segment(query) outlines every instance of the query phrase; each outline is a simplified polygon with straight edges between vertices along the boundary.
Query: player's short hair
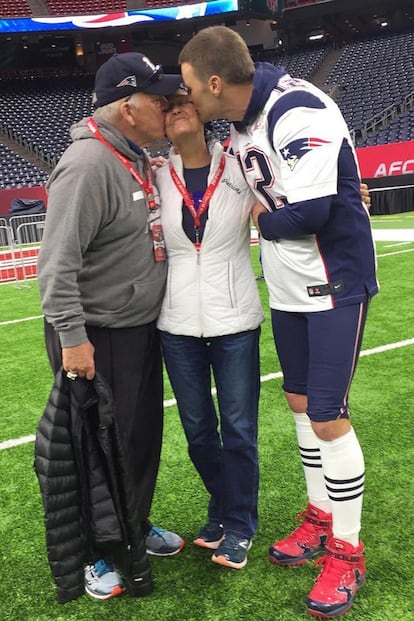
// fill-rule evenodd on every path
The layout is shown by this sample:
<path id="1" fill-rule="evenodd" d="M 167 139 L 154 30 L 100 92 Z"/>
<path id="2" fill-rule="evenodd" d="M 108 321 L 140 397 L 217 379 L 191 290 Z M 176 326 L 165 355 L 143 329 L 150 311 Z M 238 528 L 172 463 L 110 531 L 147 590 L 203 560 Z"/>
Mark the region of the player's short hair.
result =
<path id="1" fill-rule="evenodd" d="M 246 84 L 252 81 L 255 68 L 248 48 L 245 42 L 239 34 L 225 26 L 212 26 L 200 31 L 190 40 L 186 44 L 181 51 L 179 57 L 179 63 L 189 63 L 199 79 L 206 79 L 212 75 L 218 75 L 229 84 Z"/>

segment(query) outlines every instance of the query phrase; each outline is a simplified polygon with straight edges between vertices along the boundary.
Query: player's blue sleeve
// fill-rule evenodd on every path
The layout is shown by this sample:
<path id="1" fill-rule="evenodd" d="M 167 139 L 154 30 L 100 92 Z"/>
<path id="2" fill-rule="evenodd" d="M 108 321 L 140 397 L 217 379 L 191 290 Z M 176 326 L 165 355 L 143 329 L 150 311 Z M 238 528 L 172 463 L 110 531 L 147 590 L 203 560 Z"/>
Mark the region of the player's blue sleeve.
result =
<path id="1" fill-rule="evenodd" d="M 307 235 L 316 234 L 325 224 L 329 219 L 332 200 L 330 196 L 320 198 L 284 205 L 286 206 L 271 212 L 265 212 L 259 215 L 258 222 L 262 237 L 267 240 L 276 240 L 282 238 L 291 239 Z"/>

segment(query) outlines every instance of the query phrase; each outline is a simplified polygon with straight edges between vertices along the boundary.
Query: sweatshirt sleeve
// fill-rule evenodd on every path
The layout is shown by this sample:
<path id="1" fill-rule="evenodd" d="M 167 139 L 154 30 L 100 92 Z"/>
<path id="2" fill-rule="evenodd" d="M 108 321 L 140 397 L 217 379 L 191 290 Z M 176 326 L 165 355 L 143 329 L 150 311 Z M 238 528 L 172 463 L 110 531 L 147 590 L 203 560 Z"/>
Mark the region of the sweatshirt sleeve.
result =
<path id="1" fill-rule="evenodd" d="M 79 273 L 83 264 L 85 253 L 92 243 L 102 225 L 105 207 L 108 203 L 107 192 L 103 171 L 98 168 L 91 158 L 82 157 L 78 149 L 74 149 L 71 155 L 63 156 L 48 182 L 48 206 L 45 226 L 38 263 L 38 281 L 42 307 L 46 320 L 53 325 L 59 335 L 62 348 L 75 346 L 87 340 L 84 316 L 78 281 Z"/>

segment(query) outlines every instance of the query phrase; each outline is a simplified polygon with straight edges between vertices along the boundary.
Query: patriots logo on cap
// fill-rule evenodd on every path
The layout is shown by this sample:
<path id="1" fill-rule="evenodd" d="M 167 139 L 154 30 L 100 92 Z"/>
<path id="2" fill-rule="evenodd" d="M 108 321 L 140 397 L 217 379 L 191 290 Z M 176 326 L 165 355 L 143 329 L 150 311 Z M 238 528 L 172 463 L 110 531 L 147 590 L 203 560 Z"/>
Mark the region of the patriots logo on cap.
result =
<path id="1" fill-rule="evenodd" d="M 287 163 L 291 170 L 293 171 L 298 162 L 307 152 L 330 143 L 331 142 L 318 138 L 312 137 L 308 137 L 295 140 L 286 145 L 284 148 L 280 149 L 280 152 L 283 158 Z"/>
<path id="2" fill-rule="evenodd" d="M 121 82 L 116 85 L 117 89 L 119 87 L 129 86 L 135 88 L 137 87 L 136 75 L 130 75 L 132 76 L 128 76 L 121 81 Z"/>

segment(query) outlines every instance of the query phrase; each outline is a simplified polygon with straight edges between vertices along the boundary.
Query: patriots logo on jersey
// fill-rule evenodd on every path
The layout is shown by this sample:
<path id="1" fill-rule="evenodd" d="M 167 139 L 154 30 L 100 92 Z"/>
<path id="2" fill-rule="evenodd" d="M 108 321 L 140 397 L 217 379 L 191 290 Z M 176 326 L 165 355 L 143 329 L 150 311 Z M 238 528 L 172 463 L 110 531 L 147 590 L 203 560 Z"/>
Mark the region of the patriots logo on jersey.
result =
<path id="1" fill-rule="evenodd" d="M 287 163 L 292 172 L 299 160 L 308 152 L 314 149 L 325 145 L 326 144 L 330 144 L 330 142 L 319 138 L 312 137 L 308 137 L 295 140 L 286 145 L 284 148 L 280 149 L 280 152 L 283 158 Z"/>
<path id="2" fill-rule="evenodd" d="M 135 75 L 132 75 L 125 78 L 119 83 L 115 86 L 117 87 L 121 87 L 128 86 L 135 88 L 137 87 L 137 83 Z"/>

